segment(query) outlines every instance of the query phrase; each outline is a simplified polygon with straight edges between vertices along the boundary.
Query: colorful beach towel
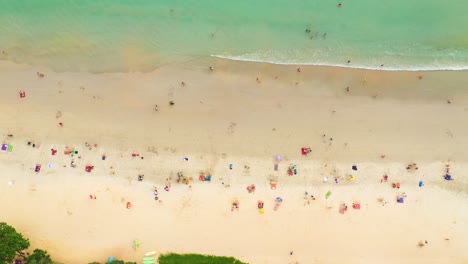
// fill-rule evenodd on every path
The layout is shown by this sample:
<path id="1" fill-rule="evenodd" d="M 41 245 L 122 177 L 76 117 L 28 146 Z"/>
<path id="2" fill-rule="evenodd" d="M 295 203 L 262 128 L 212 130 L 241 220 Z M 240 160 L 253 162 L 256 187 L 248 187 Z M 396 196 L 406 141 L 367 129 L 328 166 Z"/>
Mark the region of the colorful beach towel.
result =
<path id="1" fill-rule="evenodd" d="M 325 196 L 326 200 L 327 199 L 331 196 L 332 192 L 330 191 L 328 191 Z"/>
<path id="2" fill-rule="evenodd" d="M 4 151 L 6 151 L 8 147 L 8 144 L 2 144 L 1 150 Z"/>

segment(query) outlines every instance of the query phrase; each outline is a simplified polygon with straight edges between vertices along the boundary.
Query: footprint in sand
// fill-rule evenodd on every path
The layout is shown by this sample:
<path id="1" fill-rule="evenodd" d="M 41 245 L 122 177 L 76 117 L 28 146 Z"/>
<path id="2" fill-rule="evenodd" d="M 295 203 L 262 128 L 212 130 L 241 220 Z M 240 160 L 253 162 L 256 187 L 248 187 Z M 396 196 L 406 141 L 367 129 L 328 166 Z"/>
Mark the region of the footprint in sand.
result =
<path id="1" fill-rule="evenodd" d="M 227 129 L 227 134 L 231 135 L 232 134 L 235 132 L 235 127 L 236 129 L 237 125 L 235 122 L 231 122 Z"/>
<path id="2" fill-rule="evenodd" d="M 147 149 L 147 151 L 155 154 L 158 155 L 158 151 L 156 147 L 152 146 L 148 146 Z"/>

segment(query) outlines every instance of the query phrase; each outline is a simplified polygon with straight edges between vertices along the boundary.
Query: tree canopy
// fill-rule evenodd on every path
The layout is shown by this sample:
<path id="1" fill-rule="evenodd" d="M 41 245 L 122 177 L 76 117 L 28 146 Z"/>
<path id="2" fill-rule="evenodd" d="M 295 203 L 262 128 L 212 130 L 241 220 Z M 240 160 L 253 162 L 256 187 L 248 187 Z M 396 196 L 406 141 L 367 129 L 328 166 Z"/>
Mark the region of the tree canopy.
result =
<path id="1" fill-rule="evenodd" d="M 28 257 L 26 263 L 29 264 L 53 264 L 53 262 L 50 256 L 47 252 L 47 251 L 39 249 L 35 249 L 32 254 Z"/>
<path id="2" fill-rule="evenodd" d="M 28 248 L 30 244 L 29 240 L 22 235 L 23 234 L 17 232 L 13 227 L 9 225 L 4 222 L 0 222 L 0 263 L 12 263 L 17 253 Z"/>

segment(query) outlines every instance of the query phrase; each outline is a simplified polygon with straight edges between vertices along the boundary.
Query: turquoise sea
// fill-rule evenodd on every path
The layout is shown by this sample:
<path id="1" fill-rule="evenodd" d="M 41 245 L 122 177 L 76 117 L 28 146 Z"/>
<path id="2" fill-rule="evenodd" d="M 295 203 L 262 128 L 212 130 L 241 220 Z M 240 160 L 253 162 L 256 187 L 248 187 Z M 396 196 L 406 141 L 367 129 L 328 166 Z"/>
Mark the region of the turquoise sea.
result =
<path id="1" fill-rule="evenodd" d="M 348 67 L 389 70 L 457 70 L 468 69 L 468 16 L 465 11 L 468 4 L 465 0 L 395 0 L 387 1 L 365 0 L 149 0 L 83 0 L 79 1 L 61 0 L 0 0 L 0 50 L 4 50 L 8 55 L 0 55 L 0 59 L 32 64 L 46 65 L 58 71 L 122 72 L 131 71 L 150 71 L 162 65 L 185 64 L 208 61 L 214 56 L 229 59 L 289 64 L 334 65 Z"/>

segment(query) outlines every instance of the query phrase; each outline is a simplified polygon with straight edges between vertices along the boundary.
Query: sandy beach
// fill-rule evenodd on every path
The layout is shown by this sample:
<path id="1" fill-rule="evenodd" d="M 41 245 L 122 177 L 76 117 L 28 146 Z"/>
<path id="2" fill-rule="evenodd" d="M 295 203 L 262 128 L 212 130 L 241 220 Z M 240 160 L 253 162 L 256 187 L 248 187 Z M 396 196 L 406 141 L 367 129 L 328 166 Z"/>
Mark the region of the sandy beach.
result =
<path id="1" fill-rule="evenodd" d="M 147 251 L 229 255 L 250 263 L 309 263 L 313 264 L 362 263 L 468 263 L 468 137 L 468 75 L 466 71 L 388 72 L 312 66 L 290 66 L 208 59 L 182 65 L 162 67 L 150 73 L 131 73 L 95 74 L 75 72 L 57 73 L 48 69 L 2 61 L 0 65 L 1 90 L 0 97 L 0 133 L 2 144 L 13 145 L 13 151 L 0 151 L 0 220 L 10 224 L 31 239 L 32 246 L 46 249 L 54 259 L 69 264 L 105 261 L 108 256 L 139 262 Z M 212 176 L 210 182 L 198 180 L 201 171 Z M 190 179 L 188 184 L 177 182 L 178 172 Z M 257 205 L 258 200 L 264 201 L 264 214 L 259 213 Z M 63 154 L 67 148 L 79 151 L 74 156 Z M 239 201 L 239 210 L 230 211 L 234 200 Z M 134 240 L 141 241 L 138 251 L 131 248 Z M 300 148 L 311 148 L 311 153 L 302 156 Z M 453 180 L 445 180 L 447 164 Z M 289 166 L 295 166 L 297 174 L 288 175 Z M 276 197 L 281 197 L 283 201 L 274 211 Z M 255 191 L 250 193 L 245 188 L 255 184 Z M 158 189 L 158 201 L 154 199 L 154 186 Z M 397 196 L 405 197 L 403 203 L 397 203 Z M 271 181 L 278 183 L 275 191 L 271 187 Z M 414 162 L 418 169 L 406 169 Z M 353 203 L 360 203 L 360 209 L 353 209 Z M 34 171 L 36 165 L 41 165 L 40 173 Z M 86 166 L 95 166 L 90 172 L 85 171 Z M 339 213 L 344 203 L 348 210 Z M 20 99 L 20 91 L 25 91 L 26 96 Z M 45 72 L 42 79 L 36 72 Z M 169 192 L 163 189 L 170 183 Z"/>

